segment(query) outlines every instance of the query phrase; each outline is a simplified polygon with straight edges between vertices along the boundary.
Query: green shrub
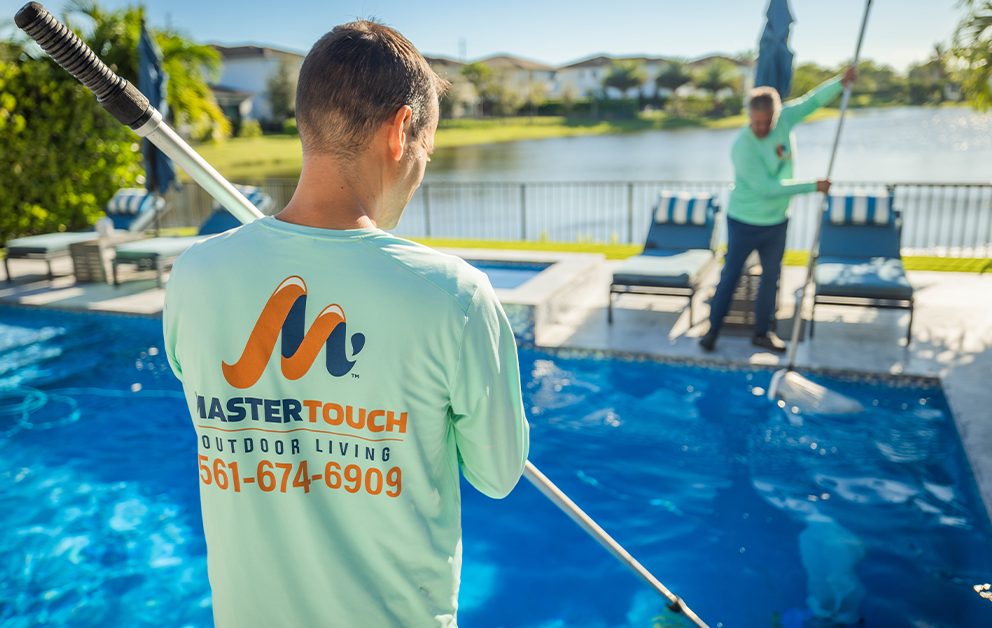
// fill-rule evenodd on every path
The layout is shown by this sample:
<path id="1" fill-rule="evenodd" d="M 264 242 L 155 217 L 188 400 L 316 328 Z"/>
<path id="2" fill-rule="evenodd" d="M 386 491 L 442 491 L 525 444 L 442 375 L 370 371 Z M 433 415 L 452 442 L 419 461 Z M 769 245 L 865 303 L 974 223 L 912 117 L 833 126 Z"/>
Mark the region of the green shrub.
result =
<path id="1" fill-rule="evenodd" d="M 668 114 L 674 117 L 685 118 L 701 118 L 707 115 L 713 108 L 713 98 L 707 95 L 696 94 L 687 96 L 676 96 L 669 99 L 665 109 Z"/>
<path id="2" fill-rule="evenodd" d="M 257 120 L 249 119 L 241 122 L 238 132 L 238 138 L 257 138 L 262 136 L 262 129 L 260 124 Z"/>
<path id="3" fill-rule="evenodd" d="M 707 115 L 712 118 L 720 118 L 740 114 L 743 109 L 743 101 L 741 97 L 736 95 L 720 99 L 715 101 L 711 110 Z"/>
<path id="4" fill-rule="evenodd" d="M 298 135 L 298 131 L 296 119 L 297 118 L 293 117 L 285 120 L 282 126 L 282 132 L 285 134 L 294 135 Z"/>
<path id="5" fill-rule="evenodd" d="M 138 137 L 100 108 L 92 94 L 64 71 L 46 59 L 21 58 L 0 62 L 0 170 L 5 175 L 0 189 L 0 242 L 22 235 L 84 229 L 102 215 L 102 208 L 118 189 L 135 185 L 142 170 Z"/>
<path id="6" fill-rule="evenodd" d="M 540 116 L 558 116 L 565 115 L 566 109 L 560 100 L 553 100 L 549 99 L 536 107 L 536 114 Z M 569 109 L 573 104 L 575 103 L 569 103 Z"/>

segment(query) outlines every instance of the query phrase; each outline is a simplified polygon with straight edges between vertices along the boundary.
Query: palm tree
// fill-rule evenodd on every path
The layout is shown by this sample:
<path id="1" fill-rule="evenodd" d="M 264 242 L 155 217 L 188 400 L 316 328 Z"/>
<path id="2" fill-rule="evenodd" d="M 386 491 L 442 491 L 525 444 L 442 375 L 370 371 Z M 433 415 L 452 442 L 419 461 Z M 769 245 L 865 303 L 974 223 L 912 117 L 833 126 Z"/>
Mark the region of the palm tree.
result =
<path id="1" fill-rule="evenodd" d="M 947 93 L 947 88 L 952 86 L 954 82 L 949 68 L 950 58 L 946 49 L 938 43 L 934 45 L 934 50 L 930 57 L 924 62 L 910 66 L 907 73 L 908 92 L 911 104 L 918 104 L 939 103 L 944 101 Z"/>
<path id="2" fill-rule="evenodd" d="M 463 65 L 460 72 L 467 82 L 472 85 L 478 98 L 481 115 L 491 114 L 494 108 L 496 85 L 492 68 L 487 64 L 480 62 L 474 62 Z"/>
<path id="3" fill-rule="evenodd" d="M 626 96 L 628 91 L 634 88 L 638 88 L 642 86 L 647 78 L 642 64 L 633 60 L 628 61 L 615 61 L 603 81 L 604 87 L 617 89 L 621 94 L 621 96 Z"/>
<path id="4" fill-rule="evenodd" d="M 992 0 L 968 0 L 969 10 L 958 27 L 955 38 L 956 42 L 955 52 L 963 61 L 965 65 L 962 75 L 962 89 L 971 104 L 982 111 L 992 107 Z"/>
<path id="5" fill-rule="evenodd" d="M 292 80 L 291 69 L 287 61 L 281 60 L 277 70 L 267 79 L 266 86 L 271 107 L 273 120 L 281 125 L 293 115 L 294 107 L 295 87 Z"/>
<path id="6" fill-rule="evenodd" d="M 735 72 L 735 66 L 731 63 L 722 59 L 715 59 L 704 66 L 694 79 L 694 84 L 700 88 L 709 91 L 715 98 L 719 92 L 725 89 L 736 89 L 739 84 L 739 80 Z"/>
<path id="7" fill-rule="evenodd" d="M 211 46 L 195 43 L 175 32 L 152 30 L 152 33 L 162 53 L 164 70 L 168 76 L 166 98 L 175 126 L 179 129 L 188 129 L 189 135 L 196 139 L 227 137 L 230 133 L 230 124 L 217 104 L 207 82 L 220 70 L 220 56 Z M 66 23 L 74 26 L 75 18 L 86 18 L 91 24 L 89 29 L 74 28 L 74 30 L 87 32 L 86 43 L 116 72 L 133 83 L 137 83 L 138 67 L 137 49 L 144 12 L 141 6 L 130 6 L 117 10 L 104 10 L 96 0 L 72 0 L 67 7 Z"/>
<path id="8" fill-rule="evenodd" d="M 217 139 L 228 136 L 231 130 L 231 123 L 224 115 L 208 85 L 207 73 L 216 76 L 220 68 L 220 57 L 216 50 L 209 45 L 197 44 L 174 32 L 156 32 L 155 37 L 163 55 L 163 68 L 169 78 L 167 85 L 167 101 L 177 127 L 190 129 L 190 136 L 199 139 Z"/>
<path id="9" fill-rule="evenodd" d="M 692 80 L 692 76 L 684 62 L 678 61 L 670 61 L 665 66 L 655 79 L 656 86 L 660 89 L 666 89 L 673 93 L 680 87 L 688 83 Z"/>
<path id="10" fill-rule="evenodd" d="M 797 65 L 794 70 L 791 89 L 791 93 L 797 96 L 805 94 L 836 74 L 832 69 L 817 64 L 812 62 L 805 62 Z"/>

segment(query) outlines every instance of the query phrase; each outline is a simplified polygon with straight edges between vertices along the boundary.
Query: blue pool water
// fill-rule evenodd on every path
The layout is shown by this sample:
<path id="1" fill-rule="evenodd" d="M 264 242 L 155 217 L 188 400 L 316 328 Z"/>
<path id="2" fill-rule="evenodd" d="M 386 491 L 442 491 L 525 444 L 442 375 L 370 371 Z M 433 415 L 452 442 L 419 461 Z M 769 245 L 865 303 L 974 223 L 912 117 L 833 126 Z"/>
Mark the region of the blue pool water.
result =
<path id="1" fill-rule="evenodd" d="M 771 406 L 761 394 L 770 377 L 765 371 L 721 370 L 523 350 L 521 363 L 532 426 L 532 460 L 712 626 L 812 626 L 810 591 L 821 604 L 852 604 L 868 626 L 992 626 L 992 607 L 972 587 L 992 580 L 992 534 L 943 396 L 937 387 L 829 381 L 830 385 L 861 400 L 871 411 L 853 418 L 802 416 Z M 64 625 L 206 626 L 211 619 L 197 491 L 195 444 L 179 389 L 163 357 L 158 320 L 0 308 L 0 616 L 2 626 Z M 491 501 L 464 485 L 464 561 L 460 619 L 463 626 L 587 627 L 677 625 L 657 597 L 524 481 L 505 501 Z M 158 444 L 144 456 L 126 455 L 120 441 Z"/>
<path id="2" fill-rule="evenodd" d="M 468 260 L 472 265 L 486 273 L 495 289 L 514 289 L 524 284 L 549 266 L 549 264 L 524 262 L 496 262 L 490 261 Z"/>

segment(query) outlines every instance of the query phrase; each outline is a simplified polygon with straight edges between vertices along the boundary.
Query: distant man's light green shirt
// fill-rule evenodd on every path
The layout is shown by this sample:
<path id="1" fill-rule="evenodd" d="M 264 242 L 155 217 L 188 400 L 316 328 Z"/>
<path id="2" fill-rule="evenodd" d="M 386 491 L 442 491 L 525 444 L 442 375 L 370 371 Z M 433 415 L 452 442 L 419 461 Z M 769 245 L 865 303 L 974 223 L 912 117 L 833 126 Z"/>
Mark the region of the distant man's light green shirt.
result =
<path id="1" fill-rule="evenodd" d="M 215 622 L 218 627 L 327 626 L 455 626 L 461 559 L 459 468 L 474 487 L 496 499 L 508 494 L 521 476 L 529 445 L 514 336 L 486 275 L 464 261 L 373 229 L 330 231 L 265 218 L 195 245 L 178 260 L 168 284 L 163 318 L 167 357 L 183 386 L 198 443 L 198 457 L 190 456 L 190 474 L 198 472 Z"/>
<path id="2" fill-rule="evenodd" d="M 778 224 L 786 220 L 788 208 L 792 196 L 816 191 L 815 181 L 793 181 L 795 148 L 794 127 L 817 109 L 831 102 L 843 89 L 839 76 L 825 82 L 801 98 L 785 103 L 778 120 L 767 137 L 758 139 L 748 125 L 741 130 L 733 144 L 732 156 L 735 178 L 728 205 L 728 216 L 743 223 L 765 226 Z"/>

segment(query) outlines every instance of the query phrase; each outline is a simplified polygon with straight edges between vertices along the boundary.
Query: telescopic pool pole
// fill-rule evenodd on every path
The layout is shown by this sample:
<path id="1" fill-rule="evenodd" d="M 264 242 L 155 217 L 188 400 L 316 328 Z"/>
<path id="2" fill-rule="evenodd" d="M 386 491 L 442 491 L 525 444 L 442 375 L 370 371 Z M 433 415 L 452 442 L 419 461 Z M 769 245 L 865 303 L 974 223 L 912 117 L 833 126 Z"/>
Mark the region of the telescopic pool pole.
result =
<path id="1" fill-rule="evenodd" d="M 96 95 L 99 103 L 118 120 L 149 141 L 180 165 L 202 188 L 243 223 L 250 222 L 264 215 L 164 122 L 161 115 L 138 89 L 107 67 L 92 50 L 69 29 L 37 2 L 31 2 L 22 7 L 15 16 L 15 23 L 42 47 L 56 62 Z M 674 612 L 683 614 L 697 626 L 707 626 L 681 599 L 670 591 L 614 539 L 530 462 L 525 462 L 524 475 L 529 481 L 609 551 L 670 602 L 667 607 Z"/>
<path id="2" fill-rule="evenodd" d="M 806 411 L 830 414 L 854 414 L 864 410 L 863 406 L 855 400 L 818 384 L 801 375 L 795 370 L 802 315 L 807 289 L 812 282 L 824 216 L 827 210 L 829 197 L 823 193 L 816 216 L 813 239 L 808 256 L 803 283 L 798 293 L 793 320 L 786 367 L 775 372 L 769 385 L 768 398 L 774 401 L 781 401 Z M 849 82 L 844 88 L 840 108 L 839 118 L 827 167 L 826 180 L 831 178 L 851 94 L 852 87 Z M 855 69 L 859 62 L 872 0 L 866 0 L 852 64 Z"/>

